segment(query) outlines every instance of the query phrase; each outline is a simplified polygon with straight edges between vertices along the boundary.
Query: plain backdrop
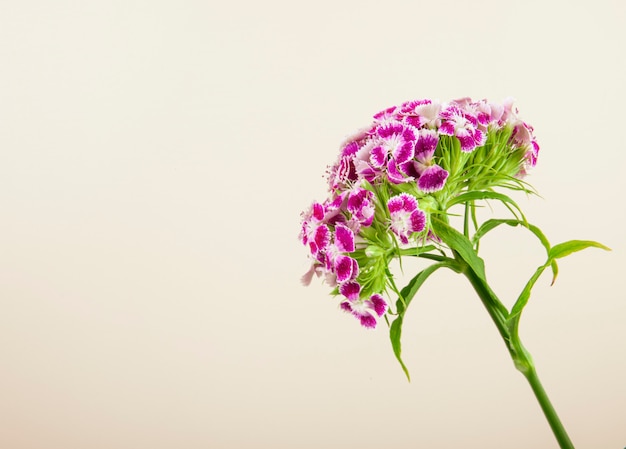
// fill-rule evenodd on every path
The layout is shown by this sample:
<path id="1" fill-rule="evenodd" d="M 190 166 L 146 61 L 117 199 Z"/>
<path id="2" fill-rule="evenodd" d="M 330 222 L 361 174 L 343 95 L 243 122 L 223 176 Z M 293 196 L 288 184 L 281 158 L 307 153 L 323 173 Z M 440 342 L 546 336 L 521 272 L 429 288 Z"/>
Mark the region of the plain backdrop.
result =
<path id="1" fill-rule="evenodd" d="M 345 136 L 368 124 L 373 113 L 405 100 L 423 98 L 446 100 L 467 96 L 498 101 L 513 95 L 522 117 L 534 126 L 541 150 L 538 166 L 528 178 L 542 197 L 513 196 L 553 243 L 571 239 L 597 239 L 614 249 L 610 253 L 592 249 L 563 260 L 557 285 L 549 288 L 549 276 L 540 280 L 522 320 L 521 334 L 549 394 L 578 449 L 622 449 L 626 444 L 625 208 L 624 67 L 626 3 L 619 1 L 316 1 L 20 1 L 0 0 L 0 447 L 9 449 L 314 448 L 554 448 L 556 443 L 525 379 L 516 372 L 494 326 L 464 278 L 443 271 L 433 276 L 410 307 L 405 324 L 403 352 L 413 378 L 409 384 L 393 357 L 385 324 L 370 332 L 344 313 L 320 281 L 305 289 L 298 280 L 308 267 L 307 253 L 298 240 L 300 211 L 326 196 L 324 173 Z M 545 255 L 541 246 L 521 229 L 499 229 L 486 239 L 481 251 L 492 286 L 509 305 Z"/>

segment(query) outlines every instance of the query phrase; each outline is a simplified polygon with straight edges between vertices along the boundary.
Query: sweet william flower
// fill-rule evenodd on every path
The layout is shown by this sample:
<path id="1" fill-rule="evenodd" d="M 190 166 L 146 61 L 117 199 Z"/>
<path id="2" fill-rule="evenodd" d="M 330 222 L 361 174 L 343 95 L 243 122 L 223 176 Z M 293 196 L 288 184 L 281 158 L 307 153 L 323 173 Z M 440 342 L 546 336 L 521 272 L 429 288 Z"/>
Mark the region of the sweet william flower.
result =
<path id="1" fill-rule="evenodd" d="M 347 203 L 347 209 L 352 215 L 353 219 L 357 220 L 361 226 L 370 226 L 374 218 L 375 209 L 373 202 L 373 193 L 361 187 L 358 187 L 349 193 Z"/>
<path id="2" fill-rule="evenodd" d="M 403 124 L 397 121 L 390 121 L 379 126 L 376 130 L 377 140 L 377 144 L 371 151 L 370 161 L 372 165 L 377 168 L 381 168 L 387 164 L 389 156 L 397 163 L 402 163 L 407 161 L 413 157 L 414 149 L 414 144 L 416 139 L 415 130 L 412 126 Z"/>
<path id="3" fill-rule="evenodd" d="M 405 173 L 410 174 L 417 180 L 418 187 L 424 192 L 431 193 L 441 190 L 444 186 L 449 173 L 434 162 L 434 156 L 438 143 L 438 138 L 437 133 L 433 130 L 425 129 L 420 131 L 418 138 L 415 145 L 415 159 L 404 163 L 402 168 Z"/>
<path id="4" fill-rule="evenodd" d="M 323 222 L 325 213 L 323 207 L 320 203 L 314 202 L 308 211 L 302 213 L 301 240 L 304 245 L 309 245 L 310 241 L 313 240 L 318 226 Z"/>
<path id="5" fill-rule="evenodd" d="M 414 100 L 403 103 L 400 114 L 405 122 L 419 129 L 424 128 L 433 129 L 438 127 L 441 121 L 439 114 L 441 109 L 441 105 L 439 102 L 426 99 L 421 100 Z"/>
<path id="6" fill-rule="evenodd" d="M 302 281 L 307 285 L 314 276 L 322 278 L 339 295 L 345 292 L 342 308 L 357 312 L 364 325 L 371 327 L 381 308 L 383 295 L 394 289 L 393 279 L 388 269 L 389 260 L 398 256 L 398 242 L 403 246 L 433 244 L 438 248 L 445 244 L 432 227 L 431 214 L 446 220 L 448 206 L 459 195 L 471 189 L 486 191 L 499 186 L 524 188 L 524 183 L 515 184 L 515 180 L 523 177 L 536 162 L 539 148 L 532 133 L 532 128 L 518 117 L 511 100 L 506 100 L 501 104 L 463 98 L 446 103 L 425 99 L 408 101 L 385 109 L 374 115 L 370 123 L 346 139 L 340 146 L 336 162 L 327 169 L 329 196 L 324 202 L 315 202 L 306 213 L 302 214 L 301 241 L 307 247 L 311 264 Z M 410 248 L 403 248 L 406 254 L 414 254 Z"/>
<path id="7" fill-rule="evenodd" d="M 439 129 L 439 133 L 445 135 L 453 136 L 457 137 L 460 142 L 462 151 L 467 152 L 473 151 L 476 147 L 484 144 L 486 139 L 485 135 L 478 127 L 478 122 L 477 118 L 467 111 L 465 111 L 455 104 L 451 104 L 445 109 L 441 111 L 440 115 L 442 119 L 442 123 Z"/>
<path id="8" fill-rule="evenodd" d="M 333 242 L 326 247 L 326 266 L 327 270 L 333 272 L 336 276 L 337 283 L 342 283 L 354 279 L 358 274 L 359 268 L 356 260 L 344 254 L 349 253 L 355 250 L 355 243 L 353 231 L 343 224 L 336 224 L 335 231 L 333 238 Z"/>
<path id="9" fill-rule="evenodd" d="M 322 203 L 316 203 L 302 216 L 301 241 L 308 249 L 312 264 L 302 281 L 308 284 L 313 276 L 324 277 L 333 288 L 333 294 L 342 296 L 339 307 L 359 320 L 363 327 L 373 329 L 388 308 L 384 293 L 396 295 L 395 309 L 387 317 L 394 354 L 408 377 L 408 371 L 401 357 L 401 334 L 406 311 L 421 286 L 436 270 L 447 269 L 467 277 L 498 329 L 518 370 L 527 378 L 562 449 L 574 449 L 538 378 L 531 358 L 518 335 L 519 321 L 534 284 L 544 270 L 551 269 L 555 278 L 558 271 L 557 259 L 589 247 L 608 249 L 595 241 L 575 240 L 551 246 L 539 228 L 529 224 L 514 200 L 495 189 L 502 188 L 534 193 L 528 184 L 520 179 L 537 163 L 539 148 L 530 125 L 520 119 L 509 99 L 500 104 L 463 98 L 446 103 L 418 99 L 387 108 L 374 115 L 372 123 L 342 144 L 337 162 L 328 170 L 329 198 Z M 503 304 L 486 282 L 484 261 L 478 254 L 480 239 L 492 229 L 504 223 L 530 230 L 547 250 L 548 259 L 532 276 L 511 309 Z M 417 257 L 433 263 L 415 275 L 404 288 L 398 288 L 389 262 L 400 257 Z M 480 223 L 476 212 L 482 200 L 501 201 L 514 218 L 493 219 Z M 462 209 L 463 229 L 458 231 L 452 225 L 450 208 L 455 207 L 454 216 Z"/>
<path id="10" fill-rule="evenodd" d="M 339 291 L 346 299 L 340 303 L 340 307 L 345 311 L 350 313 L 360 321 L 361 325 L 367 328 L 375 328 L 377 323 L 377 318 L 383 316 L 387 309 L 387 304 L 383 297 L 379 294 L 374 294 L 368 299 L 364 299 L 360 298 L 361 286 L 355 282 L 349 282 L 341 285 Z"/>
<path id="11" fill-rule="evenodd" d="M 314 257 L 321 253 L 320 252 L 325 250 L 328 246 L 330 242 L 330 238 L 331 234 L 329 229 L 327 225 L 323 224 L 316 227 L 313 234 L 313 238 L 308 242 L 311 253 Z"/>
<path id="12" fill-rule="evenodd" d="M 488 103 L 487 101 L 483 100 L 476 104 L 475 109 L 477 120 L 479 124 L 479 128 L 484 132 L 487 132 L 489 124 L 500 124 L 505 112 L 504 105 L 493 103 Z"/>
<path id="13" fill-rule="evenodd" d="M 308 246 L 313 261 L 310 269 L 302 278 L 303 284 L 308 285 L 315 273 L 318 277 L 325 275 L 327 282 L 331 285 L 351 279 L 358 275 L 358 262 L 345 254 L 355 250 L 354 233 L 344 222 L 345 218 L 341 213 L 341 207 L 344 202 L 345 195 L 341 195 L 322 204 L 315 202 L 307 212 L 302 214 L 303 218 L 301 234 L 301 239 L 304 245 Z"/>
<path id="14" fill-rule="evenodd" d="M 415 197 L 409 194 L 403 193 L 393 197 L 386 203 L 390 214 L 390 228 L 398 237 L 402 243 L 407 244 L 410 236 L 414 233 L 423 231 L 425 229 L 426 219 L 425 213 L 418 208 L 418 203 Z"/>

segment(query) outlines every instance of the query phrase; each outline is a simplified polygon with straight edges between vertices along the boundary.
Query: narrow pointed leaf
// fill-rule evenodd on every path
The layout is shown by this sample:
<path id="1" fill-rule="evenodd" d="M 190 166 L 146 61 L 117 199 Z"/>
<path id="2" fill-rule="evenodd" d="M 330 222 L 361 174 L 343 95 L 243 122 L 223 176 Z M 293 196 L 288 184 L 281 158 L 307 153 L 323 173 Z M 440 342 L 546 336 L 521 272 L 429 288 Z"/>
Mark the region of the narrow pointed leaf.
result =
<path id="1" fill-rule="evenodd" d="M 536 272 L 533 274 L 525 286 L 514 305 L 509 316 L 509 320 L 513 320 L 516 316 L 520 315 L 523 309 L 526 305 L 530 297 L 531 291 L 537 281 L 543 272 L 547 267 L 551 265 L 551 261 L 548 261 L 547 263 L 537 268 Z"/>
<path id="2" fill-rule="evenodd" d="M 578 240 L 569 240 L 571 241 L 564 242 L 554 246 L 549 252 L 550 259 L 556 259 L 565 257 L 575 252 L 580 251 L 587 248 L 593 247 L 600 248 L 609 251 L 611 250 L 606 246 L 594 241 Z"/>
<path id="3" fill-rule="evenodd" d="M 420 272 L 414 277 L 411 280 L 400 292 L 407 308 L 410 303 L 418 291 L 431 274 L 440 268 L 447 267 L 455 270 L 456 266 L 453 259 L 449 259 L 446 261 L 436 263 L 429 266 Z"/>
<path id="4" fill-rule="evenodd" d="M 458 253 L 461 257 L 481 279 L 485 280 L 484 262 L 476 253 L 469 239 L 446 223 L 435 217 L 432 217 L 431 224 L 434 232 L 450 249 Z"/>
<path id="5" fill-rule="evenodd" d="M 447 267 L 457 271 L 454 261 L 450 260 L 434 264 L 426 268 L 412 278 L 409 282 L 400 292 L 400 296 L 396 303 L 396 307 L 398 316 L 392 323 L 390 327 L 390 338 L 394 354 L 399 362 L 409 381 L 410 377 L 408 370 L 401 357 L 401 338 L 403 318 L 408 306 L 416 294 L 419 289 L 432 273 L 434 273 L 438 268 Z"/>
<path id="6" fill-rule="evenodd" d="M 538 227 L 527 222 L 515 219 L 489 219 L 477 230 L 472 239 L 473 243 L 475 244 L 486 234 L 493 229 L 502 224 L 506 224 L 513 227 L 519 225 L 528 229 L 536 236 L 546 250 L 549 258 L 551 246 L 545 235 Z M 558 265 L 556 260 L 552 260 L 551 266 L 553 277 L 551 285 L 553 285 L 556 280 L 558 273 Z"/>
<path id="7" fill-rule="evenodd" d="M 520 225 L 530 230 L 539 240 L 548 253 L 551 247 L 548 240 L 540 229 L 536 226 L 521 220 L 513 219 L 490 219 L 483 223 L 479 229 L 476 232 L 472 239 L 474 243 L 478 241 L 486 234 L 493 229 L 502 224 L 506 224 L 513 227 Z"/>
<path id="8" fill-rule="evenodd" d="M 509 205 L 514 207 L 519 213 L 523 221 L 525 221 L 525 217 L 523 213 L 515 201 L 506 195 L 497 192 L 489 191 L 470 191 L 457 196 L 448 202 L 448 207 L 453 205 L 478 200 L 482 200 L 489 199 L 501 201 L 505 205 Z"/>
<path id="9" fill-rule="evenodd" d="M 500 225 L 504 223 L 508 223 L 509 219 L 491 219 L 486 221 L 479 227 L 475 233 L 472 238 L 472 242 L 475 244 L 480 241 L 480 239 L 490 231 Z M 517 222 L 520 220 L 511 219 L 515 222 Z"/>
<path id="10" fill-rule="evenodd" d="M 555 259 L 551 263 L 551 267 L 553 275 L 553 277 L 550 285 L 553 286 L 557 278 L 559 272 L 558 265 Z"/>
<path id="11" fill-rule="evenodd" d="M 400 248 L 396 249 L 397 254 L 401 256 L 405 256 L 420 257 L 424 254 L 437 249 L 434 245 L 427 245 L 423 246 L 414 247 L 406 248 Z"/>
<path id="12" fill-rule="evenodd" d="M 407 378 L 410 383 L 410 374 L 407 368 L 402 359 L 401 354 L 401 337 L 403 317 L 399 315 L 392 323 L 390 327 L 390 338 L 394 354 Z"/>
<path id="13" fill-rule="evenodd" d="M 558 273 L 558 267 L 555 272 L 556 259 L 565 257 L 575 252 L 588 248 L 593 247 L 609 250 L 606 246 L 594 241 L 572 240 L 554 246 L 549 251 L 548 259 L 544 265 L 540 266 L 529 280 L 514 305 L 509 316 L 510 326 L 517 326 L 520 316 L 530 297 L 531 291 L 536 282 L 546 268 L 551 265 L 554 275 L 554 279 Z"/>

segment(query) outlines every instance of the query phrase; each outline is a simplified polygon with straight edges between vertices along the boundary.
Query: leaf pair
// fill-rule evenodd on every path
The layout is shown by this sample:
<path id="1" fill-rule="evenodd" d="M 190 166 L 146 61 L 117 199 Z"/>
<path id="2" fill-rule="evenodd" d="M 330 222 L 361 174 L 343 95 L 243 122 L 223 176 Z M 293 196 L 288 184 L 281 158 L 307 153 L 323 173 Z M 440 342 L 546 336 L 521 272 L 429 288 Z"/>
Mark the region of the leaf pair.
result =
<path id="1" fill-rule="evenodd" d="M 553 277 L 553 284 L 558 274 L 557 260 L 587 248 L 594 247 L 609 250 L 609 248 L 595 241 L 573 240 L 561 243 L 552 247 L 542 231 L 537 227 L 528 223 L 522 215 L 522 219 L 491 219 L 482 224 L 477 230 L 471 241 L 465 236 L 437 217 L 432 217 L 431 225 L 434 232 L 454 253 L 455 259 L 423 253 L 414 254 L 420 257 L 434 259 L 438 262 L 421 271 L 401 290 L 396 304 L 398 316 L 390 326 L 390 337 L 394 353 L 407 377 L 410 381 L 409 372 L 401 357 L 401 336 L 403 320 L 408 306 L 425 281 L 437 270 L 444 267 L 459 273 L 463 272 L 469 279 L 473 279 L 490 292 L 481 296 L 484 301 L 487 296 L 486 306 L 499 328 L 505 340 L 518 339 L 518 328 L 522 311 L 528 302 L 533 287 L 545 269 L 551 266 Z M 538 239 L 547 252 L 547 261 L 539 267 L 526 284 L 510 313 L 490 290 L 487 284 L 483 260 L 479 257 L 475 248 L 482 237 L 501 224 L 512 226 L 520 225 L 530 230 Z M 467 197 L 468 200 L 477 199 Z M 489 198 L 495 198 L 492 194 Z"/>
<path id="2" fill-rule="evenodd" d="M 536 270 L 527 283 L 515 303 L 507 320 L 507 325 L 512 333 L 517 336 L 520 318 L 523 310 L 530 298 L 531 291 L 537 281 L 545 269 L 550 266 L 553 268 L 553 284 L 559 269 L 555 269 L 556 265 L 556 260 L 563 258 L 573 253 L 592 247 L 598 248 L 610 251 L 610 249 L 604 245 L 594 241 L 582 240 L 571 240 L 556 245 L 553 247 L 548 247 L 548 256 L 547 261 Z"/>

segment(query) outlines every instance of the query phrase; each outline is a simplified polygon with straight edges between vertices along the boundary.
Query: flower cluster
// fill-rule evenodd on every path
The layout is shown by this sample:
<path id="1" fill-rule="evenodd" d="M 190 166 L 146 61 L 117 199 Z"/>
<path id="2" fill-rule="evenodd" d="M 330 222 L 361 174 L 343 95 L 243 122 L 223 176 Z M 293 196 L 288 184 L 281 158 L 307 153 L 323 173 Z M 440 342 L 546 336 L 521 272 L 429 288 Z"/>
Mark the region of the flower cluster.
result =
<path id="1" fill-rule="evenodd" d="M 536 162 L 539 150 L 530 126 L 518 118 L 510 100 L 499 104 L 465 98 L 445 103 L 428 100 L 409 101 L 386 109 L 374 115 L 372 124 L 351 137 L 342 145 L 338 159 L 328 170 L 329 198 L 322 203 L 314 203 L 302 216 L 301 242 L 309 248 L 312 265 L 302 281 L 308 285 L 314 275 L 323 276 L 338 295 L 342 295 L 341 308 L 357 317 L 363 326 L 373 328 L 389 307 L 381 294 L 393 285 L 387 266 L 391 258 L 399 256 L 400 246 L 423 244 L 426 240 L 437 241 L 428 224 L 431 214 L 445 214 L 451 201 L 464 191 L 487 190 L 497 187 L 512 188 Z"/>

